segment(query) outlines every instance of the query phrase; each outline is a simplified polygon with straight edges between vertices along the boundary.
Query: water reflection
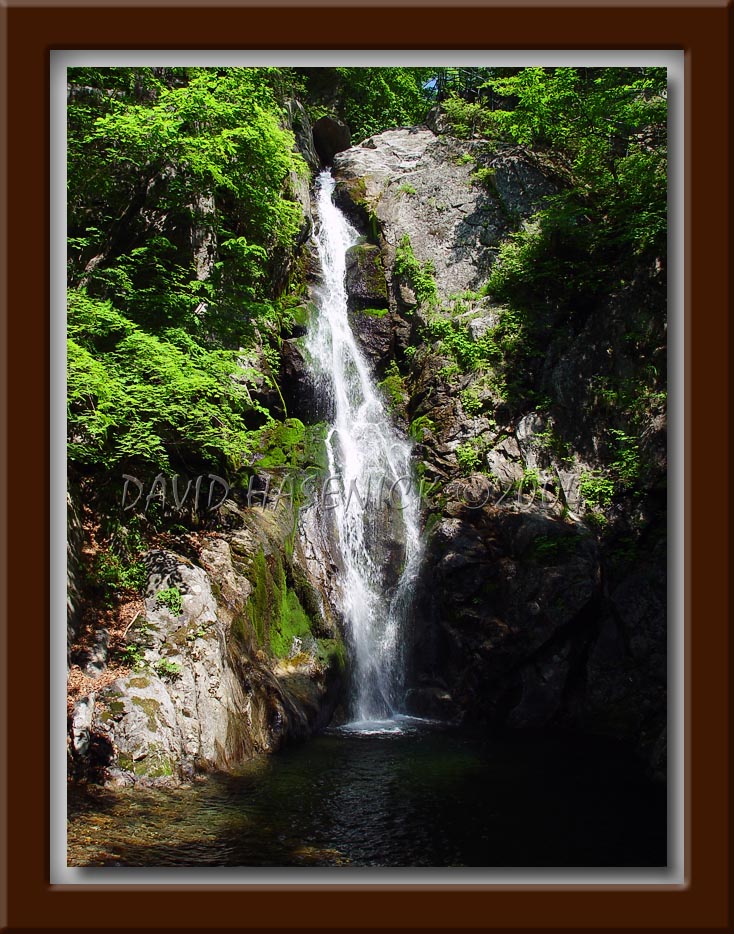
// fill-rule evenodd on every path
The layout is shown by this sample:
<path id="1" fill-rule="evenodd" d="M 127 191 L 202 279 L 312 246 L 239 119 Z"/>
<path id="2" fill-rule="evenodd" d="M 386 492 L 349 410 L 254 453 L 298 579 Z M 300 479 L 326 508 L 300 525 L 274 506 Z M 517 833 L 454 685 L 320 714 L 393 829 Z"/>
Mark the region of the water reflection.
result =
<path id="1" fill-rule="evenodd" d="M 79 866 L 409 866 L 419 867 L 472 866 L 661 866 L 666 862 L 666 801 L 664 788 L 646 784 L 632 756 L 607 741 L 519 735 L 488 740 L 463 730 L 400 724 L 400 732 L 334 731 L 278 755 L 248 763 L 238 775 L 209 777 L 187 788 L 109 791 L 91 788 L 69 789 L 69 864 Z"/>

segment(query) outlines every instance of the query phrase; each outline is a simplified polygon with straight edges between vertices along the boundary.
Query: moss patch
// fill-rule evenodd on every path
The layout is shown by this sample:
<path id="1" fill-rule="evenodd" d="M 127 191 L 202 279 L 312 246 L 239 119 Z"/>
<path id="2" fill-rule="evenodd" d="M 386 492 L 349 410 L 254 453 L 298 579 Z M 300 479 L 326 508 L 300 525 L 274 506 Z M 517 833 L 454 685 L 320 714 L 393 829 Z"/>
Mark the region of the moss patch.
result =
<path id="1" fill-rule="evenodd" d="M 312 630 L 311 618 L 304 608 L 296 591 L 288 581 L 286 571 L 281 557 L 278 553 L 267 556 L 261 548 L 252 560 L 250 574 L 253 585 L 253 591 L 247 604 L 246 611 L 258 644 L 279 658 L 286 658 L 291 650 L 294 638 L 309 636 Z M 238 620 L 240 636 L 244 637 L 242 620 Z"/>
<path id="2" fill-rule="evenodd" d="M 132 703 L 136 706 L 141 707 L 148 717 L 148 727 L 151 732 L 155 732 L 158 727 L 157 716 L 160 709 L 160 705 L 158 701 L 152 698 L 148 698 L 132 697 Z"/>
<path id="3" fill-rule="evenodd" d="M 343 641 L 339 638 L 330 638 L 328 639 L 319 639 L 317 643 L 317 657 L 320 664 L 324 667 L 328 668 L 335 667 L 342 671 L 346 668 L 346 649 Z"/>
<path id="4" fill-rule="evenodd" d="M 360 314 L 375 318 L 382 318 L 386 317 L 389 313 L 389 308 L 365 308 L 360 310 Z"/>

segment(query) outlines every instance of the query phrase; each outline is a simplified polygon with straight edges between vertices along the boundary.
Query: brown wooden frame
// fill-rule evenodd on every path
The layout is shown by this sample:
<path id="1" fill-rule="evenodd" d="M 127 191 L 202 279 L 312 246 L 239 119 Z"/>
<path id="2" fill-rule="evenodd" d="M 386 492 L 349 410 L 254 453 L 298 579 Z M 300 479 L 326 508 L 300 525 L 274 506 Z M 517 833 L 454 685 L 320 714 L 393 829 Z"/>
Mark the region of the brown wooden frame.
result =
<path id="1" fill-rule="evenodd" d="M 0 649 L 4 695 L 2 736 L 2 882 L 8 902 L 0 918 L 1 930 L 91 930 L 370 929 L 564 928 L 727 930 L 731 927 L 730 650 L 730 439 L 731 83 L 732 8 L 730 2 L 591 0 L 465 2 L 461 5 L 408 5 L 375 11 L 323 1 L 320 8 L 281 1 L 261 7 L 223 0 L 216 6 L 160 1 L 155 8 L 132 0 L 114 7 L 95 1 L 0 2 L 6 70 L 3 82 L 4 237 L 0 281 L 7 284 L 1 341 L 5 426 L 2 471 L 5 527 L 2 591 L 7 597 Z M 686 884 L 678 887 L 486 886 L 279 886 L 277 892 L 256 886 L 51 886 L 48 881 L 49 773 L 49 317 L 49 50 L 86 48 L 477 49 L 684 49 L 686 65 L 685 295 L 686 603 Z"/>

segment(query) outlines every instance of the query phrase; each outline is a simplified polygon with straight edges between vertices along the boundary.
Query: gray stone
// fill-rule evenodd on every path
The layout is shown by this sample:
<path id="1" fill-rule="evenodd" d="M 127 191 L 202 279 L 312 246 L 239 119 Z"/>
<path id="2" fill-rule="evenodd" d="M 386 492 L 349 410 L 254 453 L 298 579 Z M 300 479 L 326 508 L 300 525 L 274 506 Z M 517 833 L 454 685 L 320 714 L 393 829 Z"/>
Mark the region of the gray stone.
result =
<path id="1" fill-rule="evenodd" d="M 107 665 L 109 642 L 109 632 L 106 627 L 102 627 L 94 633 L 93 641 L 88 653 L 88 658 L 84 668 L 84 672 L 89 678 L 97 679 L 106 670 Z"/>
<path id="2" fill-rule="evenodd" d="M 307 112 L 301 102 L 290 98 L 284 105 L 287 116 L 287 124 L 294 134 L 297 148 L 305 160 L 312 172 L 318 172 L 321 166 L 320 160 L 314 145 L 313 128 Z"/>
<path id="3" fill-rule="evenodd" d="M 72 748 L 78 758 L 83 759 L 89 751 L 91 731 L 95 706 L 95 691 L 76 702 L 73 709 L 71 730 Z"/>
<path id="4" fill-rule="evenodd" d="M 472 164 L 457 164 L 457 157 L 475 145 L 441 138 L 426 126 L 386 131 L 334 157 L 334 169 L 337 180 L 337 201 L 355 217 L 365 224 L 369 211 L 376 217 L 383 233 L 389 268 L 399 239 L 407 233 L 419 262 L 433 262 L 439 295 L 444 298 L 461 291 L 477 288 L 484 280 L 495 259 L 495 248 L 505 234 L 510 232 L 513 222 L 505 201 L 509 203 L 511 210 L 525 216 L 531 213 L 544 195 L 556 189 L 522 153 L 498 156 L 504 196 L 471 184 Z M 522 193 L 509 197 L 513 185 L 523 185 Z M 410 185 L 416 194 L 405 196 L 404 185 Z"/>
<path id="5" fill-rule="evenodd" d="M 337 701 L 338 671 L 316 660 L 316 639 L 302 640 L 302 652 L 310 653 L 310 661 L 296 671 L 262 651 L 247 614 L 247 602 L 253 591 L 252 559 L 260 550 L 283 560 L 292 522 L 284 508 L 277 511 L 256 509 L 241 512 L 239 528 L 204 540 L 197 565 L 170 551 L 156 549 L 144 556 L 148 572 L 144 616 L 128 630 L 127 643 L 138 647 L 143 662 L 131 673 L 81 701 L 75 706 L 70 739 L 75 768 L 81 774 L 97 774 L 112 784 L 172 784 L 188 780 L 200 769 L 228 769 L 257 753 L 275 751 L 291 736 L 304 737 L 324 725 Z M 298 581 L 306 612 L 319 619 L 317 633 L 331 638 L 338 636 L 318 579 L 311 582 L 309 567 L 300 538 L 293 542 L 289 580 Z M 181 613 L 175 612 L 158 598 L 161 592 L 175 587 L 181 595 Z"/>

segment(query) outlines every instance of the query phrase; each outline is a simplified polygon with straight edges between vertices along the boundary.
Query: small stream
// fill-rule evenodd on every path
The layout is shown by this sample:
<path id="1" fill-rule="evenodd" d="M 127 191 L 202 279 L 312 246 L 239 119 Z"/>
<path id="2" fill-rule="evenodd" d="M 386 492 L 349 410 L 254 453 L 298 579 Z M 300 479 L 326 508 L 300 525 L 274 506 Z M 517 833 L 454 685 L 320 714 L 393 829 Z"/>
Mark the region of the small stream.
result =
<path id="1" fill-rule="evenodd" d="M 328 731 L 308 742 L 250 762 L 237 775 L 211 776 L 188 788 L 109 791 L 94 786 L 70 786 L 68 856 L 70 866 L 192 866 L 285 867 L 314 866 L 399 867 L 557 867 L 664 866 L 666 862 L 666 795 L 664 786 L 648 784 L 628 752 L 608 740 L 520 733 L 492 738 L 469 730 L 405 720 L 390 725 L 387 732 Z"/>

